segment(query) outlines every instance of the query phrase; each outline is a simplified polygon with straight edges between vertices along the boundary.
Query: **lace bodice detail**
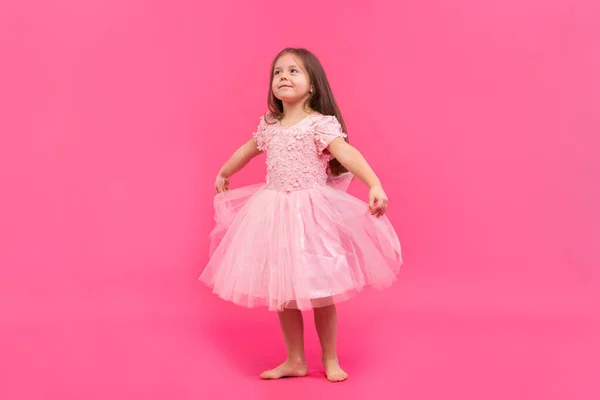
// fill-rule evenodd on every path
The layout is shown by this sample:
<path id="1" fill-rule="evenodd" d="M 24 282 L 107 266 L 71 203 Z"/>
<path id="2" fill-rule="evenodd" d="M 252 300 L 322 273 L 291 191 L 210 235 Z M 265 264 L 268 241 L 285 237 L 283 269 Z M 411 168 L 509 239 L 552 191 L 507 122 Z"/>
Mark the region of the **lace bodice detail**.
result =
<path id="1" fill-rule="evenodd" d="M 296 124 L 288 127 L 281 126 L 278 121 L 274 123 L 268 123 L 263 116 L 254 135 L 258 149 L 267 152 L 267 175 L 266 180 L 268 189 L 283 191 L 299 190 L 319 186 L 325 186 L 327 179 L 327 170 L 328 162 L 334 157 L 326 150 L 330 143 L 337 137 L 345 138 L 346 136 L 339 122 L 335 116 L 311 114 Z"/>

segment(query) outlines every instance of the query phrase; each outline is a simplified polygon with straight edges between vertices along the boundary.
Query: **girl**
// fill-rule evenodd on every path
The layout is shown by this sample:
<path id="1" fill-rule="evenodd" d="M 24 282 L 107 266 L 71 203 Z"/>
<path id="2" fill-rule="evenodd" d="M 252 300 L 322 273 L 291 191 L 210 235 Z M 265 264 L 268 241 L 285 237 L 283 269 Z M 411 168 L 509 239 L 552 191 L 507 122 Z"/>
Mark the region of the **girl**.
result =
<path id="1" fill-rule="evenodd" d="M 261 374 L 262 379 L 277 379 L 283 377 L 308 375 L 304 350 L 302 310 L 313 309 L 316 327 L 322 350 L 322 360 L 326 376 L 331 381 L 343 381 L 348 377 L 339 365 L 336 347 L 337 325 L 336 303 L 347 299 L 368 285 L 380 288 L 388 287 L 395 280 L 401 264 L 401 250 L 399 240 L 385 214 L 388 199 L 378 178 L 360 153 L 349 144 L 343 119 L 331 91 L 324 69 L 316 57 L 305 49 L 286 48 L 272 62 L 268 101 L 269 112 L 262 117 L 253 138 L 239 148 L 220 170 L 215 181 L 216 196 L 214 200 L 216 225 L 211 234 L 211 258 L 200 279 L 222 298 L 247 307 L 265 306 L 278 312 L 287 352 L 286 362 Z M 267 182 L 229 191 L 229 178 L 263 150 L 267 152 Z M 368 205 L 344 192 L 353 175 L 357 177 L 370 188 Z"/>

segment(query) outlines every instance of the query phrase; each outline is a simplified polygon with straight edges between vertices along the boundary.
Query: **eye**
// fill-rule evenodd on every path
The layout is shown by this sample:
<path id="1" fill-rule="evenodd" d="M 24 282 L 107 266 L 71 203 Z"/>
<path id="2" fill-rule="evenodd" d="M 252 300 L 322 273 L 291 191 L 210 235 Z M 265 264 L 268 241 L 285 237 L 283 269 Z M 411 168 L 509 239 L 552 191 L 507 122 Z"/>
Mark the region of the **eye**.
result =
<path id="1" fill-rule="evenodd" d="M 294 72 L 298 72 L 298 69 L 294 68 L 292 68 L 291 71 Z"/>
<path id="2" fill-rule="evenodd" d="M 278 75 L 280 72 L 281 71 L 276 71 L 275 70 L 274 75 Z"/>

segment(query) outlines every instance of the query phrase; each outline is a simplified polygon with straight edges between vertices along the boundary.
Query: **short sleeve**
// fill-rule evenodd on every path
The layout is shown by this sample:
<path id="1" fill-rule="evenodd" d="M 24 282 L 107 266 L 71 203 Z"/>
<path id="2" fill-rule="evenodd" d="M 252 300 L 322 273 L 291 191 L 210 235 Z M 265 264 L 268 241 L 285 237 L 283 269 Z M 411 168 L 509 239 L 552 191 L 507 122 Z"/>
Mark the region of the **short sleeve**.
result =
<path id="1" fill-rule="evenodd" d="M 319 155 L 323 154 L 331 142 L 338 137 L 345 139 L 347 136 L 336 117 L 327 115 L 322 118 L 315 124 L 314 129 L 315 133 L 314 134 L 315 142 L 317 149 Z"/>
<path id="2" fill-rule="evenodd" d="M 265 117 L 261 115 L 260 121 L 255 131 L 252 136 L 255 140 L 256 141 L 258 150 L 263 151 L 266 149 L 266 125 Z"/>

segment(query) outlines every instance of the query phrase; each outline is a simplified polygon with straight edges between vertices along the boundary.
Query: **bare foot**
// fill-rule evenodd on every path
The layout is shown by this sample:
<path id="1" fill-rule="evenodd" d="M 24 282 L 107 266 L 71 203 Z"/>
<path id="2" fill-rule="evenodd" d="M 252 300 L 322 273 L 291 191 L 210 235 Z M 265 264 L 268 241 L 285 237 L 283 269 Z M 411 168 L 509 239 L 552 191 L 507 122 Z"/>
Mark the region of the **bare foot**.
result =
<path id="1" fill-rule="evenodd" d="M 340 382 L 346 380 L 348 376 L 346 372 L 342 370 L 337 359 L 324 359 L 323 362 L 327 379 L 332 382 Z"/>
<path id="2" fill-rule="evenodd" d="M 259 376 L 263 379 L 279 379 L 285 377 L 302 377 L 308 375 L 308 370 L 306 362 L 293 362 L 288 360 L 274 369 L 265 371 Z"/>

